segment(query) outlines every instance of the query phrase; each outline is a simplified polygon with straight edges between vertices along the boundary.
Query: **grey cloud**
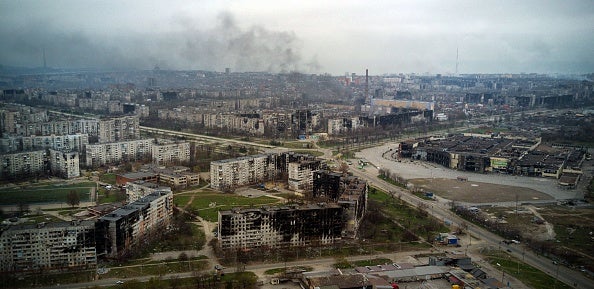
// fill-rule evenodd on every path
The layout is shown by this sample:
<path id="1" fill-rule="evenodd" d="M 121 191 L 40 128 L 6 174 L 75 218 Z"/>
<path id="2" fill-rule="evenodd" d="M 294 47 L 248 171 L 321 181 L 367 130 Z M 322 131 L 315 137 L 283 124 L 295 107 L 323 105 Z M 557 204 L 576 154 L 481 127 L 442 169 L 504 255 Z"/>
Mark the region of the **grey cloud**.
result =
<path id="1" fill-rule="evenodd" d="M 301 65 L 300 42 L 294 33 L 271 31 L 259 26 L 254 26 L 244 30 L 236 25 L 232 15 L 225 13 L 219 16 L 219 23 L 214 29 L 206 31 L 193 30 L 180 32 L 179 38 L 183 39 L 185 45 L 181 52 L 188 60 L 195 62 L 208 61 L 210 66 L 229 66 L 238 71 L 254 70 L 259 71 L 290 71 L 299 70 Z M 205 60 L 205 56 L 211 58 Z"/>
<path id="2" fill-rule="evenodd" d="M 42 66 L 42 52 L 45 48 L 48 65 L 56 67 L 88 67 L 110 69 L 149 69 L 157 65 L 163 68 L 174 69 L 197 69 L 220 70 L 230 66 L 233 71 L 264 71 L 277 72 L 319 69 L 319 64 L 314 60 L 304 63 L 301 54 L 301 43 L 295 33 L 274 31 L 258 26 L 243 29 L 237 25 L 233 15 L 223 12 L 218 18 L 218 24 L 212 29 L 202 29 L 190 19 L 176 20 L 178 29 L 173 32 L 153 34 L 149 33 L 113 34 L 106 38 L 74 29 L 65 31 L 54 26 L 49 22 L 28 23 L 17 30 L 6 26 L 0 28 L 0 36 L 8 41 L 0 42 L 0 64 L 31 66 Z"/>

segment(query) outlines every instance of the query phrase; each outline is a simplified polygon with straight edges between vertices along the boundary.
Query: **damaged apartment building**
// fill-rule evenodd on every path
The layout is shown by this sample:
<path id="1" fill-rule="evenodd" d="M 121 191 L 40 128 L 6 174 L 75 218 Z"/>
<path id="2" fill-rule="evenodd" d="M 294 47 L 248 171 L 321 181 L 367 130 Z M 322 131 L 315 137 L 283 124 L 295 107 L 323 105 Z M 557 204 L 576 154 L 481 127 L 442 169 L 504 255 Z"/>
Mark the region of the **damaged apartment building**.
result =
<path id="1" fill-rule="evenodd" d="M 321 161 L 310 155 L 291 152 L 284 153 L 274 153 L 254 155 L 216 161 L 211 162 L 210 167 L 211 188 L 222 191 L 229 191 L 241 186 L 250 185 L 270 181 L 288 181 L 291 189 L 298 191 L 310 189 L 312 184 L 312 172 L 322 167 Z"/>
<path id="2" fill-rule="evenodd" d="M 94 268 L 97 263 L 97 256 L 95 246 L 95 223 L 91 221 L 75 221 L 68 222 L 43 223 L 35 224 L 23 224 L 1 228 L 0 233 L 0 272 L 26 273 L 37 274 L 41 272 L 53 272 Z"/>
<path id="3" fill-rule="evenodd" d="M 99 218 L 96 223 L 97 245 L 97 255 L 101 257 L 110 258 L 119 258 L 127 256 L 140 247 L 162 235 L 170 225 L 173 214 L 173 195 L 171 191 L 156 191 Z"/>
<path id="4" fill-rule="evenodd" d="M 219 245 L 223 250 L 238 249 L 247 249 L 263 247 L 272 248 L 281 248 L 332 244 L 344 238 L 355 238 L 358 227 L 366 211 L 367 197 L 367 182 L 351 176 L 342 176 L 336 173 L 325 171 L 314 171 L 313 189 L 319 199 L 325 198 L 326 202 L 320 202 L 300 206 L 296 205 L 277 207 L 267 207 L 248 209 L 237 209 L 226 211 L 219 211 L 218 220 L 218 231 Z"/>

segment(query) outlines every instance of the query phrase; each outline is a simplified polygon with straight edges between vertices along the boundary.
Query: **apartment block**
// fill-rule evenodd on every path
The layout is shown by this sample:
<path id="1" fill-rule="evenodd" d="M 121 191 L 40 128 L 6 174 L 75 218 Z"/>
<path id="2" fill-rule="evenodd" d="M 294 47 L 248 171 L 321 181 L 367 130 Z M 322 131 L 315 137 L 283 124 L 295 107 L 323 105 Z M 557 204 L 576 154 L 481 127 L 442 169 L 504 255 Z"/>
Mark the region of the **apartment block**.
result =
<path id="1" fill-rule="evenodd" d="M 75 151 L 71 152 L 67 152 L 63 151 L 50 149 L 49 154 L 50 159 L 49 160 L 51 174 L 55 176 L 59 176 L 66 179 L 78 177 L 80 176 L 80 168 L 79 153 Z"/>
<path id="2" fill-rule="evenodd" d="M 296 191 L 311 191 L 313 184 L 313 172 L 319 170 L 321 166 L 321 160 L 304 160 L 302 161 L 292 162 L 288 163 L 288 185 L 289 189 Z"/>
<path id="3" fill-rule="evenodd" d="M 19 113 L 14 111 L 4 110 L 0 110 L 0 131 L 4 133 L 8 133 L 10 134 L 15 132 L 17 120 Z"/>
<path id="4" fill-rule="evenodd" d="M 359 117 L 343 117 L 345 118 L 340 118 L 328 119 L 328 134 L 333 135 L 342 133 L 346 133 L 355 131 L 360 128 L 363 127 L 363 123 Z"/>
<path id="5" fill-rule="evenodd" d="M 341 179 L 342 181 L 342 174 L 337 172 L 333 172 L 329 171 L 320 170 L 313 173 L 313 180 L 312 197 L 322 199 L 327 199 L 337 201 L 340 196 L 342 192 Z"/>
<path id="6" fill-rule="evenodd" d="M 69 135 L 59 135 L 37 136 L 13 136 L 5 137 L 0 139 L 0 153 L 5 153 L 43 149 L 51 149 L 83 152 L 85 147 L 89 143 L 88 134 L 71 134 Z"/>
<path id="7" fill-rule="evenodd" d="M 98 133 L 98 126 L 99 120 L 95 119 L 75 119 L 73 120 L 55 120 L 39 122 L 16 122 L 6 128 L 10 135 L 21 136 L 34 136 L 59 135 L 78 134 L 78 133 L 91 135 L 96 137 Z"/>
<path id="8" fill-rule="evenodd" d="M 150 194 L 120 208 L 98 219 L 96 224 L 97 240 L 97 255 L 109 258 L 122 258 L 129 255 L 135 250 L 144 245 L 160 237 L 169 228 L 173 214 L 173 195 L 171 191 L 158 191 Z"/>
<path id="9" fill-rule="evenodd" d="M 344 216 L 346 219 L 345 226 L 343 230 L 343 237 L 348 238 L 356 238 L 359 226 L 366 212 L 368 197 L 368 189 L 367 182 L 352 176 L 343 176 L 341 180 L 342 181 L 343 191 L 335 202 L 344 209 Z"/>
<path id="10" fill-rule="evenodd" d="M 45 173 L 46 171 L 46 150 L 38 150 L 34 151 L 0 155 L 0 178 L 4 179 L 7 178 L 12 178 L 24 176 L 33 176 Z"/>
<path id="11" fill-rule="evenodd" d="M 282 247 L 318 245 L 326 245 L 345 238 L 353 239 L 357 237 L 360 224 L 366 212 L 368 196 L 368 187 L 366 182 L 353 176 L 348 176 L 321 170 L 314 172 L 313 193 L 314 203 L 304 206 L 266 207 L 255 209 L 235 209 L 228 211 L 219 211 L 218 236 L 221 249 L 239 249 L 263 247 L 275 248 Z"/>
<path id="12" fill-rule="evenodd" d="M 121 161 L 136 160 L 151 156 L 153 144 L 151 139 L 142 139 L 138 140 L 134 140 L 100 144 L 86 145 L 85 153 L 86 155 L 86 165 L 90 167 L 94 167 L 112 163 L 116 163 Z"/>
<path id="13" fill-rule="evenodd" d="M 187 142 L 182 142 L 180 143 L 163 140 L 159 140 L 158 142 L 153 144 L 151 149 L 152 153 L 152 163 L 159 165 L 163 165 L 176 163 L 190 161 L 190 144 Z"/>
<path id="14" fill-rule="evenodd" d="M 105 119 L 99 121 L 98 132 L 98 138 L 100 143 L 105 143 L 129 140 L 134 140 L 140 138 L 139 116 L 136 115 L 132 116 L 127 116 Z"/>
<path id="15" fill-rule="evenodd" d="M 215 161 L 211 162 L 210 168 L 211 180 L 211 188 L 222 191 L 240 186 L 271 180 L 279 175 L 280 161 L 277 154 L 259 154 L 257 155 L 247 156 L 238 158 Z"/>
<path id="16" fill-rule="evenodd" d="M 205 127 L 210 128 L 217 128 L 226 129 L 232 131 L 240 131 L 255 135 L 260 135 L 264 134 L 264 122 L 259 114 L 219 114 L 203 114 L 203 123 Z"/>
<path id="17" fill-rule="evenodd" d="M 219 246 L 223 249 L 242 249 L 264 247 L 273 248 L 331 244 L 341 239 L 343 227 L 342 214 L 344 209 L 336 204 L 327 204 L 322 203 L 297 207 L 299 206 L 277 207 L 265 207 L 257 209 L 251 209 L 224 211 L 218 211 L 218 226 Z"/>
<path id="18" fill-rule="evenodd" d="M 27 106 L 15 105 L 8 104 L 0 110 L 0 131 L 4 133 L 11 134 L 16 133 L 16 128 L 26 123 L 39 123 L 48 122 L 49 119 L 46 110 Z"/>
<path id="19" fill-rule="evenodd" d="M 43 223 L 35 225 L 19 225 L 11 226 L 0 232 L 0 272 L 44 273 L 50 271 L 60 271 L 95 268 L 97 263 L 97 256 L 95 248 L 95 223 L 91 221 L 71 221 L 73 222 Z"/>

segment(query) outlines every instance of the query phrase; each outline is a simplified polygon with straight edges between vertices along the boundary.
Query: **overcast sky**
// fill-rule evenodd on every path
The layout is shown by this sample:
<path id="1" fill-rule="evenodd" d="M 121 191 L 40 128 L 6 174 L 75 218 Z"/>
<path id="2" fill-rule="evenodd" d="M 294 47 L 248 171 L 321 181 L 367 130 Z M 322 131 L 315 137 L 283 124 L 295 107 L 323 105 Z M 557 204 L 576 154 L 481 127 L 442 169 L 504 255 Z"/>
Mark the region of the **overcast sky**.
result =
<path id="1" fill-rule="evenodd" d="M 43 50 L 46 55 L 47 66 L 64 68 L 151 69 L 156 66 L 166 69 L 224 70 L 227 66 L 233 71 L 295 71 L 341 75 L 347 72 L 363 73 L 367 67 L 371 74 L 398 73 L 454 73 L 456 68 L 456 50 L 459 54 L 458 73 L 513 73 L 526 72 L 549 73 L 579 73 L 594 72 L 594 2 L 590 0 L 556 1 L 534 0 L 403 1 L 391 0 L 384 1 L 318 0 L 281 1 L 277 0 L 112 1 L 54 0 L 48 1 L 0 0 L 0 65 L 43 67 Z"/>

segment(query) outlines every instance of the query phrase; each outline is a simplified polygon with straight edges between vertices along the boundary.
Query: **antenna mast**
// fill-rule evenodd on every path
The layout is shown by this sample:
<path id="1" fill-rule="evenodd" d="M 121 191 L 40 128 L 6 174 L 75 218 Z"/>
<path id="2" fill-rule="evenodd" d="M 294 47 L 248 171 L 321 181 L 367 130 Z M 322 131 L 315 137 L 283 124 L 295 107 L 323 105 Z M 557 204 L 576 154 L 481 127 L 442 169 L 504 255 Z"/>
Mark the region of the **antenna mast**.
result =
<path id="1" fill-rule="evenodd" d="M 456 55 L 456 60 L 455 75 L 458 76 L 458 72 L 459 58 L 458 48 L 457 46 Z"/>

